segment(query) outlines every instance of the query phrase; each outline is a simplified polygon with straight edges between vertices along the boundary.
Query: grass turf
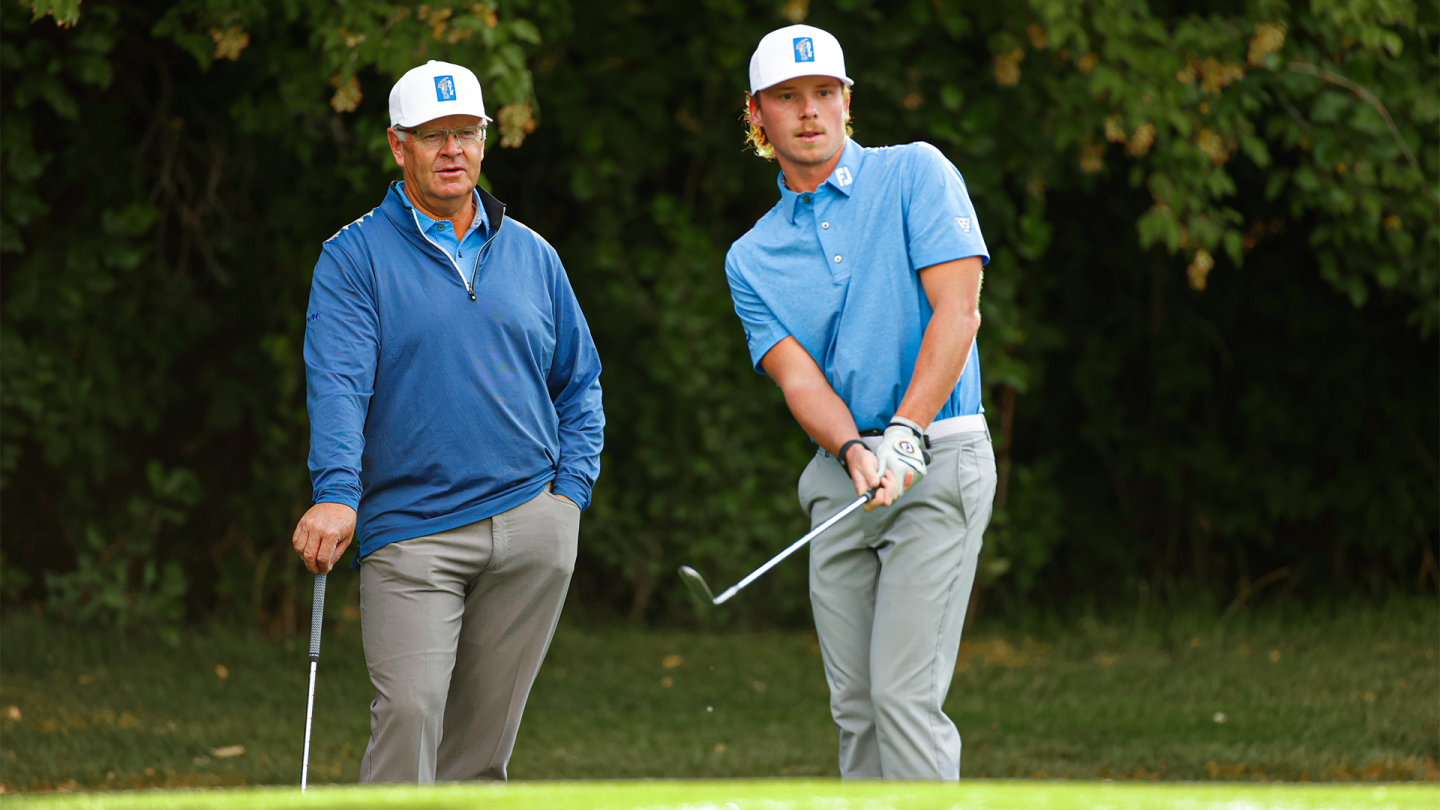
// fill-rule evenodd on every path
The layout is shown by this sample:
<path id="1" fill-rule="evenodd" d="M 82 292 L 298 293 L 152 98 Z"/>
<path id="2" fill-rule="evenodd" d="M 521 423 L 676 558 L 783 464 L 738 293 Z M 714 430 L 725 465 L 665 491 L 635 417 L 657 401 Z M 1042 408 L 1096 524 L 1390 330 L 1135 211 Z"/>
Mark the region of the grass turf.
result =
<path id="1" fill-rule="evenodd" d="M 1440 780 L 1440 727 L 1434 604 L 1423 601 L 1396 601 L 1382 609 L 1358 609 L 1330 618 L 1242 617 L 1223 633 L 1212 618 L 1177 613 L 1140 627 L 1081 620 L 1029 636 L 983 626 L 969 633 L 946 707 L 966 740 L 961 772 L 967 777 L 1302 780 Z M 307 667 L 302 640 L 272 644 L 224 627 L 188 634 L 178 649 L 150 639 L 80 631 L 11 612 L 3 623 L 4 653 L 0 668 L 0 788 L 18 790 L 229 786 L 298 783 Z M 794 633 L 720 634 L 587 627 L 570 621 L 561 628 L 529 702 L 509 775 L 514 779 L 825 777 L 837 775 L 825 683 L 814 637 Z M 354 782 L 367 736 L 369 690 L 355 622 L 341 619 L 328 627 L 317 690 L 311 783 Z"/>
<path id="2" fill-rule="evenodd" d="M 322 788 L 303 795 L 296 789 L 243 789 L 200 791 L 144 791 L 12 797 L 5 805 L 56 810 L 214 810 L 227 808 L 331 810 L 394 807 L 410 810 L 444 810 L 482 806 L 490 810 L 547 810 L 551 808 L 602 810 L 859 810 L 1016 810 L 1034 808 L 1053 810 L 1148 810 L 1152 808 L 1183 808 L 1187 810 L 1305 810 L 1327 808 L 1434 808 L 1440 800 L 1440 789 L 1433 786 L 1277 785 L 1162 783 L 967 782 L 962 785 L 801 780 L 733 781 L 643 781 L 514 783 L 503 785 L 465 785 Z"/>

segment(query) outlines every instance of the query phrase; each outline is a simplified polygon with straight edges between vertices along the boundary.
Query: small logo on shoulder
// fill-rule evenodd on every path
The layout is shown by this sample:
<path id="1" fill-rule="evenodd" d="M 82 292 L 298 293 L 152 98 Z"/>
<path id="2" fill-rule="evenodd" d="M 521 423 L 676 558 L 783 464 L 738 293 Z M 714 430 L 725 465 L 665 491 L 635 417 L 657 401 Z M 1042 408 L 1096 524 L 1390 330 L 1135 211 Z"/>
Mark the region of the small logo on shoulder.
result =
<path id="1" fill-rule="evenodd" d="M 960 227 L 963 232 L 970 233 L 972 228 L 971 218 L 967 217 L 956 217 L 955 220 L 956 224 Z"/>
<path id="2" fill-rule="evenodd" d="M 319 319 L 320 315 L 318 312 L 307 315 L 306 324 L 311 324 L 315 322 Z"/>
<path id="3" fill-rule="evenodd" d="M 455 84 L 453 76 L 447 75 L 435 77 L 435 84 L 437 96 L 437 101 L 443 102 L 456 100 Z"/>
<path id="4" fill-rule="evenodd" d="M 815 58 L 813 40 L 809 37 L 797 37 L 793 41 L 796 62 L 813 62 Z"/>
<path id="5" fill-rule="evenodd" d="M 835 172 L 835 177 L 840 186 L 848 186 L 853 182 L 853 178 L 849 169 L 845 167 L 840 167 Z"/>

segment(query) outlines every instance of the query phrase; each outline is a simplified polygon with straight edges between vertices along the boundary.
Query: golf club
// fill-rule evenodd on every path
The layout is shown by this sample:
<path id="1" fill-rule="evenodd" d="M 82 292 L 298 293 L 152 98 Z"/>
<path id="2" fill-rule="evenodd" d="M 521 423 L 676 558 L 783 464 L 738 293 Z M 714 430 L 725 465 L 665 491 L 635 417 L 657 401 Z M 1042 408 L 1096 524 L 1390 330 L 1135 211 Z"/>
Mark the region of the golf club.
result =
<path id="1" fill-rule="evenodd" d="M 880 487 L 875 487 L 856 499 L 734 585 L 723 592 L 718 597 L 714 596 L 702 576 L 694 569 L 688 566 L 681 566 L 677 572 L 699 602 L 717 606 L 725 602 L 777 564 L 853 511 L 866 503 L 876 495 Z"/>
<path id="2" fill-rule="evenodd" d="M 306 715 L 304 751 L 303 755 L 301 788 L 303 794 L 306 790 L 308 778 L 308 768 L 316 677 L 323 620 L 323 611 L 327 574 L 316 574 L 314 582 L 314 592 L 312 608 L 312 620 L 309 651 L 310 668 Z"/>

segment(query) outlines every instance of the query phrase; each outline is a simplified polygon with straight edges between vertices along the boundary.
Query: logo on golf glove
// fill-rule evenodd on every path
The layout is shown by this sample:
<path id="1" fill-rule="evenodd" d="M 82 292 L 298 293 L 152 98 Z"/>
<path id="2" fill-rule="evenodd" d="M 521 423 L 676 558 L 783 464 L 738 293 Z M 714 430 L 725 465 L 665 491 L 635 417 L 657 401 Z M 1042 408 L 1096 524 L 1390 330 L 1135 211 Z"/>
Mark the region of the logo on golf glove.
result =
<path id="1" fill-rule="evenodd" d="M 906 491 L 905 478 L 907 473 L 914 473 L 910 486 L 918 484 L 926 474 L 927 469 L 925 457 L 915 438 L 914 430 L 904 425 L 890 425 L 885 431 L 881 443 L 876 452 L 878 463 L 878 472 L 882 477 L 887 470 L 893 471 L 902 495 Z"/>

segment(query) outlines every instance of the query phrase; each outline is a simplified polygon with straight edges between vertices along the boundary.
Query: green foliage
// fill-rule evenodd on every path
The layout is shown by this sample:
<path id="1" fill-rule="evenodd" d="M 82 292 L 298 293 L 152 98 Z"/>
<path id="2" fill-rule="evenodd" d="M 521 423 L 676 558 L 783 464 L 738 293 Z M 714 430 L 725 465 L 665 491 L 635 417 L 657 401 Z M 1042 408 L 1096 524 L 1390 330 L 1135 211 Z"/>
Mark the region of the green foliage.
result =
<path id="1" fill-rule="evenodd" d="M 150 488 L 148 496 L 135 495 L 128 504 L 129 525 L 110 538 L 94 524 L 85 528 L 85 547 L 77 555 L 75 569 L 65 572 L 46 572 L 47 608 L 81 622 L 101 622 L 122 629 L 137 621 L 153 624 L 168 643 L 178 644 L 179 622 L 185 617 L 182 599 L 189 585 L 177 560 L 159 563 L 157 541 L 161 530 L 168 525 L 184 525 L 187 511 L 200 500 L 199 482 L 194 473 L 184 468 L 167 472 L 159 461 L 150 461 L 145 472 Z"/>
<path id="2" fill-rule="evenodd" d="M 834 2 L 573 3 L 562 0 L 415 3 L 233 2 L 27 4 L 5 0 L 0 47 L 0 253 L 0 482 L 6 502 L 5 569 L 31 574 L 22 596 L 115 615 L 170 615 L 168 607 L 119 607 L 112 594 L 167 594 L 165 573 L 181 565 L 190 614 L 245 609 L 266 633 L 295 632 L 305 589 L 288 538 L 309 497 L 301 340 L 309 275 L 321 241 L 377 203 L 394 171 L 383 136 L 387 90 L 402 71 L 433 57 L 468 64 L 480 75 L 498 129 L 482 181 L 561 252 L 601 349 L 609 426 L 602 473 L 585 525 L 576 586 L 583 601 L 636 618 L 658 619 L 685 604 L 672 572 L 683 561 L 729 584 L 805 529 L 793 482 L 813 451 L 769 379 L 752 373 L 721 269 L 726 248 L 775 200 L 775 166 L 743 151 L 739 121 L 749 53 L 762 34 L 799 17 L 833 31 L 847 47 L 858 140 L 868 145 L 930 140 L 964 173 L 993 254 L 982 301 L 982 363 L 1002 482 L 980 582 L 1008 610 L 1148 588 L 1229 590 L 1287 565 L 1286 587 L 1416 587 L 1416 564 L 1437 536 L 1435 345 L 1440 314 L 1437 8 L 1394 0 L 1198 4 L 1181 13 L 1139 0 L 1034 0 L 1030 4 Z M 804 565 L 780 567 L 720 621 L 796 623 L 805 619 Z M 193 471 L 195 500 L 160 495 L 145 470 Z M 140 524 L 134 503 L 184 514 Z"/>

